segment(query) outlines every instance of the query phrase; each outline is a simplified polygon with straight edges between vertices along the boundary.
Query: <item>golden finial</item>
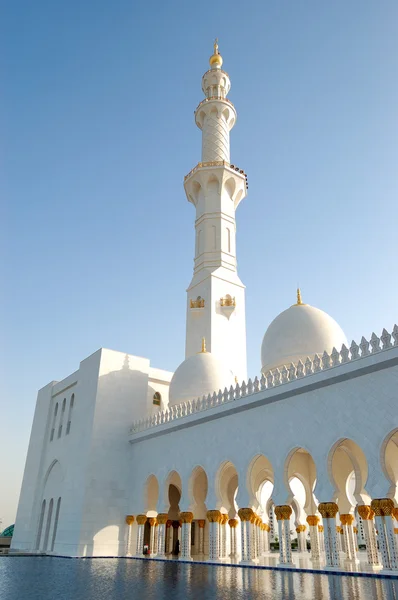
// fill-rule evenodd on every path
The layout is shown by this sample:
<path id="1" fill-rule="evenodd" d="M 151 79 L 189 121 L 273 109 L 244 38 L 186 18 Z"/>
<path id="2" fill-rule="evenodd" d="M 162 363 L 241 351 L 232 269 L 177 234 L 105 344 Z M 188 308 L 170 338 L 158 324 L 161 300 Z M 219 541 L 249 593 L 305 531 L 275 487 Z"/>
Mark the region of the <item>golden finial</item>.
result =
<path id="1" fill-rule="evenodd" d="M 201 353 L 205 353 L 207 352 L 206 348 L 206 344 L 205 337 L 202 337 L 202 346 Z"/>
<path id="2" fill-rule="evenodd" d="M 303 304 L 301 296 L 301 291 L 299 287 L 297 289 L 297 305 L 301 305 Z"/>
<path id="3" fill-rule="evenodd" d="M 223 61 L 218 49 L 218 38 L 216 38 L 214 42 L 214 52 L 212 56 L 210 57 L 209 62 L 211 67 L 221 68 Z"/>

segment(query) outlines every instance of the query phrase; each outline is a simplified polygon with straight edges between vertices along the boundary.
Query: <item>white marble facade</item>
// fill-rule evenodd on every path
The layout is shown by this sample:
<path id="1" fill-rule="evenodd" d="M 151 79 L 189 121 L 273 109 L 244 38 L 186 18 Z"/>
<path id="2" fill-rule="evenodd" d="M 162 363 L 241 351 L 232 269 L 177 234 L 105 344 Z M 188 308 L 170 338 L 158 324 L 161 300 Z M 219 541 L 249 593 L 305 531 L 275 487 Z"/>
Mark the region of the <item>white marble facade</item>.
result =
<path id="1" fill-rule="evenodd" d="M 369 570 L 398 571 L 398 326 L 349 344 L 337 323 L 324 312 L 303 303 L 299 292 L 296 303 L 277 317 L 265 333 L 261 351 L 262 369 L 260 376 L 247 380 L 245 317 L 245 289 L 236 272 L 235 210 L 248 191 L 246 173 L 230 162 L 229 133 L 236 121 L 236 110 L 227 98 L 231 84 L 216 45 L 201 84 L 205 97 L 195 111 L 195 120 L 203 135 L 202 159 L 184 179 L 185 192 L 196 209 L 194 274 L 187 291 L 187 327 L 185 361 L 172 373 L 151 367 L 150 360 L 102 348 L 81 362 L 78 370 L 59 382 L 52 382 L 39 390 L 11 551 L 72 556 L 116 556 L 149 554 L 161 558 L 178 552 L 181 559 L 209 557 L 213 562 L 231 560 L 254 565 L 279 542 L 279 565 L 293 565 L 292 548 L 303 556 L 311 544 L 311 563 L 331 568 L 358 563 L 358 544 L 365 547 Z"/>

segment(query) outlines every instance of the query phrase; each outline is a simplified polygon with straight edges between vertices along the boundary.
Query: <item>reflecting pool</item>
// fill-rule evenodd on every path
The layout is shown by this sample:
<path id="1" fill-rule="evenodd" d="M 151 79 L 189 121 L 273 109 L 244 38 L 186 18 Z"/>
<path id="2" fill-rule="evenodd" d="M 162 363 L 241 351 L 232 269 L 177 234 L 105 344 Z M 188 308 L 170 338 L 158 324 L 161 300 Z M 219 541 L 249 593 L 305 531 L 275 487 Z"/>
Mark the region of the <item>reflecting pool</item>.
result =
<path id="1" fill-rule="evenodd" d="M 64 559 L 52 557 L 0 557 L 0 600 L 184 600 L 188 599 L 207 600 L 347 600 L 398 600 L 398 579 L 386 579 L 363 577 L 343 576 L 242 568 L 144 560 L 112 559 Z"/>

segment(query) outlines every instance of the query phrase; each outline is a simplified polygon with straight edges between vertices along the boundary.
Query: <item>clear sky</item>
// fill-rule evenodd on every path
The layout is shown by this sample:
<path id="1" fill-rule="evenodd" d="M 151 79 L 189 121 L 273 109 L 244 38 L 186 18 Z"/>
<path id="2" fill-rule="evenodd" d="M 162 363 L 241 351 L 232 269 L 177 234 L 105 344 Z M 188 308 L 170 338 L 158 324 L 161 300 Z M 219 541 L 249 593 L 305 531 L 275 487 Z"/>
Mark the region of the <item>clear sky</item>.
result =
<path id="1" fill-rule="evenodd" d="M 173 371 L 184 358 L 185 290 L 192 276 L 194 243 L 194 207 L 184 198 L 183 177 L 200 160 L 201 138 L 192 114 L 202 97 L 201 82 L 216 35 L 233 86 L 229 95 L 238 110 L 238 121 L 231 138 L 231 160 L 249 174 L 249 193 L 237 211 L 239 275 L 247 287 L 247 335 L 249 375 L 259 374 L 261 339 L 271 319 L 294 302 L 298 281 L 305 301 L 327 311 L 340 323 L 350 341 L 392 327 L 397 318 L 398 80 L 398 4 L 396 0 L 348 0 L 186 1 L 71 0 L 67 2 L 14 0 L 5 3 L 0 25 L 2 82 L 1 121 L 2 282 L 1 307 L 1 409 L 0 514 L 4 527 L 14 520 L 37 391 L 51 380 L 59 380 L 77 369 L 81 360 L 102 346 L 150 358 L 153 366 Z"/>

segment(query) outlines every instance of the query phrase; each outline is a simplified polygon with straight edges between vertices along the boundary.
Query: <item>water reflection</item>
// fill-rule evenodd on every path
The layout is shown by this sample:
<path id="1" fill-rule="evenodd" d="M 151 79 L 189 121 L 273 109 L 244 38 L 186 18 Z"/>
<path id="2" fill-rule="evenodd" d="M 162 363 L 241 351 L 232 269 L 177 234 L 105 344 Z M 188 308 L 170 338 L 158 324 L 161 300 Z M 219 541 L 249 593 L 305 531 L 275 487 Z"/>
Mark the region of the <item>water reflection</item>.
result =
<path id="1" fill-rule="evenodd" d="M 191 598 L 205 600 L 248 600 L 323 600 L 398 600 L 398 579 L 389 579 L 314 574 L 286 571 L 278 571 L 217 566 L 193 565 L 171 562 L 112 559 L 73 560 L 44 557 L 0 557 L 0 600 L 87 600 L 132 600 L 143 597 L 147 600 L 185 600 Z"/>

